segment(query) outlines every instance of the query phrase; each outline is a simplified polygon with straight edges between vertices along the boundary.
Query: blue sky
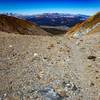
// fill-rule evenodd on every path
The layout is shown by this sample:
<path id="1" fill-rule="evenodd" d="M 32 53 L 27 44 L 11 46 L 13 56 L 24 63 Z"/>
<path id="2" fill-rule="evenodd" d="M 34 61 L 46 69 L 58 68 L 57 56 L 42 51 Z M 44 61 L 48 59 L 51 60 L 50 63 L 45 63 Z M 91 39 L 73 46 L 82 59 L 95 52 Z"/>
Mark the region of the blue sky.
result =
<path id="1" fill-rule="evenodd" d="M 100 11 L 100 0 L 0 0 L 0 12 L 3 13 L 9 12 L 23 14 L 30 14 L 45 13 L 56 13 L 54 12 L 62 13 L 66 13 L 79 14 L 83 14 L 90 15 L 94 14 L 99 11 Z"/>

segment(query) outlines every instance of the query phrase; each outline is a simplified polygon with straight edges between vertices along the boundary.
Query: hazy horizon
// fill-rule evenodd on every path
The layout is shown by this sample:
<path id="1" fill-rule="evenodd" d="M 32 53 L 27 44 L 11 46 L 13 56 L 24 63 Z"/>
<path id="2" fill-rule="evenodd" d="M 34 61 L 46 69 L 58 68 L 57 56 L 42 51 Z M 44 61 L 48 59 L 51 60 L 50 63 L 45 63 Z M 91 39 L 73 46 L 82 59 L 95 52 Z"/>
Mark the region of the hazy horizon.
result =
<path id="1" fill-rule="evenodd" d="M 83 15 L 90 16 L 90 15 L 79 13 L 68 13 L 56 12 L 47 12 L 35 13 L 32 14 L 31 12 L 31 14 L 27 13 L 26 14 L 22 13 L 18 13 L 8 12 L 0 12 L 0 14 L 13 14 L 25 16 L 26 15 L 27 16 L 36 15 L 49 14 L 57 14 L 55 13 L 60 14 L 65 14 L 78 15 Z M 94 13 L 95 14 L 98 12 Z"/>

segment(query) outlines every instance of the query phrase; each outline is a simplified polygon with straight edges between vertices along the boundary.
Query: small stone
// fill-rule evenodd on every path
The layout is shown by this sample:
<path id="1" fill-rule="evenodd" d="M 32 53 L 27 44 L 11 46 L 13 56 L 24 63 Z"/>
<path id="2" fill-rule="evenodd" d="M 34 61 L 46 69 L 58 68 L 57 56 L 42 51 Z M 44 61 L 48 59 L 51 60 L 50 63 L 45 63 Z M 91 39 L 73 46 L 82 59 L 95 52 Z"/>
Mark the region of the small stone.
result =
<path id="1" fill-rule="evenodd" d="M 58 44 L 60 44 L 59 40 L 57 43 Z"/>
<path id="2" fill-rule="evenodd" d="M 37 78 L 40 79 L 44 76 L 44 71 L 41 71 L 41 73 L 40 71 L 38 75 L 37 73 Z"/>
<path id="3" fill-rule="evenodd" d="M 12 45 L 9 45 L 10 48 L 12 48 Z"/>
<path id="4" fill-rule="evenodd" d="M 88 56 L 88 59 L 91 60 L 95 61 L 96 57 L 97 56 Z"/>
<path id="5" fill-rule="evenodd" d="M 6 93 L 2 96 L 6 97 L 8 95 Z"/>
<path id="6" fill-rule="evenodd" d="M 67 50 L 68 54 L 70 51 L 71 50 Z"/>
<path id="7" fill-rule="evenodd" d="M 34 57 L 37 57 L 39 55 L 36 53 L 34 53 Z"/>
<path id="8" fill-rule="evenodd" d="M 47 48 L 48 49 L 52 49 L 50 48 L 54 47 L 54 44 L 50 44 Z"/>
<path id="9" fill-rule="evenodd" d="M 88 67 L 92 67 L 92 65 L 88 65 Z"/>
<path id="10" fill-rule="evenodd" d="M 79 41 L 84 41 L 82 39 Z"/>
<path id="11" fill-rule="evenodd" d="M 51 44 L 50 47 L 54 47 L 54 44 Z"/>
<path id="12" fill-rule="evenodd" d="M 78 89 L 75 84 L 72 89 L 72 91 L 76 91 Z"/>
<path id="13" fill-rule="evenodd" d="M 51 87 L 49 86 L 45 88 L 44 89 L 39 91 L 39 92 L 45 99 L 46 100 L 62 100 L 62 96 L 61 96 Z"/>
<path id="14" fill-rule="evenodd" d="M 69 88 L 71 88 L 71 84 L 68 83 L 65 85 Z"/>
<path id="15" fill-rule="evenodd" d="M 70 81 L 66 82 L 64 82 L 62 83 L 63 87 L 67 88 L 71 88 L 72 87 L 72 83 L 71 85 Z"/>
<path id="16" fill-rule="evenodd" d="M 26 96 L 25 99 L 26 100 L 30 100 L 30 96 Z"/>
<path id="17" fill-rule="evenodd" d="M 79 41 L 78 42 L 77 40 L 76 45 L 79 45 Z"/>
<path id="18" fill-rule="evenodd" d="M 97 70 L 94 72 L 99 73 L 99 71 Z"/>
<path id="19" fill-rule="evenodd" d="M 100 57 L 97 58 L 100 59 Z"/>
<path id="20" fill-rule="evenodd" d="M 45 60 L 49 58 L 45 57 L 44 57 Z"/>
<path id="21" fill-rule="evenodd" d="M 8 96 L 4 99 L 7 100 L 20 100 L 20 97 L 18 96 Z"/>
<path id="22" fill-rule="evenodd" d="M 99 77 L 96 77 L 97 80 Z"/>
<path id="23" fill-rule="evenodd" d="M 68 89 L 66 86 L 64 89 L 67 93 Z"/>
<path id="24" fill-rule="evenodd" d="M 67 62 L 71 61 L 69 60 L 71 59 L 66 59 Z"/>
<path id="25" fill-rule="evenodd" d="M 64 91 L 60 91 L 59 95 L 63 97 L 66 97 L 66 92 Z"/>
<path id="26" fill-rule="evenodd" d="M 94 86 L 94 84 L 95 83 L 91 82 L 90 87 Z"/>

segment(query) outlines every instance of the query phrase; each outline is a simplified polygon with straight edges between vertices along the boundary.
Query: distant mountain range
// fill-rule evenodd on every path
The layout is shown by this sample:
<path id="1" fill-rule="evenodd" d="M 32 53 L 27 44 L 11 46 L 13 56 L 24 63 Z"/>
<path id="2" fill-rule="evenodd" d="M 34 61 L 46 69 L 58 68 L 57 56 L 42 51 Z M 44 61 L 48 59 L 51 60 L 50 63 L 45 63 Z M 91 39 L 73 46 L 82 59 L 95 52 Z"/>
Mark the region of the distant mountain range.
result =
<path id="1" fill-rule="evenodd" d="M 70 14 L 56 13 L 47 13 L 32 15 L 23 15 L 10 13 L 6 13 L 5 15 L 12 16 L 23 19 L 25 19 L 25 20 L 33 22 L 39 25 L 40 26 L 64 26 L 71 27 L 78 23 L 80 23 L 86 20 L 89 16 L 85 15 L 77 14 Z"/>

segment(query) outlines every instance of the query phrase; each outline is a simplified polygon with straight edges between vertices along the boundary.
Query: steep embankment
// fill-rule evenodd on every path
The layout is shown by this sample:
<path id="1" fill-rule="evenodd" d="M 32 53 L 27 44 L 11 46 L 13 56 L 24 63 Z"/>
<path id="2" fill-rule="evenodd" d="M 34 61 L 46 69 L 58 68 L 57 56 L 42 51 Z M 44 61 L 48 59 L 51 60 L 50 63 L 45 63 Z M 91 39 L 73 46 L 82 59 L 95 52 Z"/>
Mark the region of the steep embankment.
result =
<path id="1" fill-rule="evenodd" d="M 100 12 L 98 12 L 98 13 L 93 16 L 92 16 L 82 23 L 80 23 L 69 29 L 69 32 L 68 30 L 67 35 L 75 37 L 81 37 L 79 36 L 87 34 L 91 32 L 93 33 L 93 30 L 95 30 L 94 34 L 97 30 L 97 33 L 100 29 Z"/>
<path id="2" fill-rule="evenodd" d="M 2 31 L 10 33 L 14 33 L 28 35 L 47 35 L 50 34 L 46 32 L 35 24 L 31 22 L 30 22 L 20 19 L 10 16 L 2 15 L 0 15 L 0 31 Z"/>

